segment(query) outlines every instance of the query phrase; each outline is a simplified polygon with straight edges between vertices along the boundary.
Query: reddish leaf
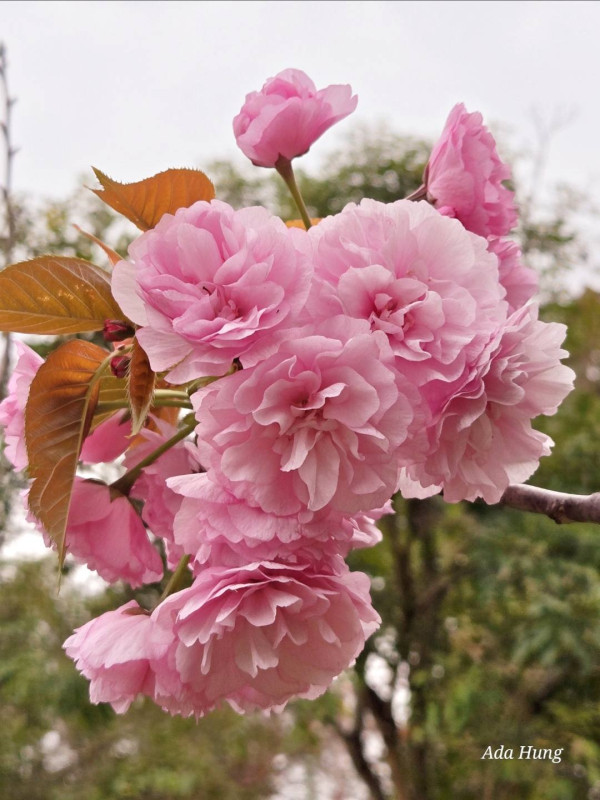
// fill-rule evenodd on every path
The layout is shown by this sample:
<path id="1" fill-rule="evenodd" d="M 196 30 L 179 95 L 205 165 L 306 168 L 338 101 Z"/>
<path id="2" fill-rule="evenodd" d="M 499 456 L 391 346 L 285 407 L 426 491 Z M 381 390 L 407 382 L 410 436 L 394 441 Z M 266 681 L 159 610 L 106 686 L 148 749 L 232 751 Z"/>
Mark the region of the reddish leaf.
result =
<path id="1" fill-rule="evenodd" d="M 9 266 L 0 272 L 0 331 L 42 334 L 65 334 L 101 330 L 106 319 L 122 318 L 123 314 L 111 293 L 109 275 L 101 269 L 81 259 L 47 255 Z"/>
<path id="2" fill-rule="evenodd" d="M 29 494 L 29 505 L 32 512 L 40 521 L 57 546 L 61 566 L 64 559 L 66 526 L 74 477 L 82 442 L 89 429 L 99 392 L 99 380 L 94 380 L 98 369 L 109 353 L 94 344 L 81 340 L 71 340 L 53 351 L 39 369 L 32 382 L 25 413 L 25 434 L 29 463 L 29 475 L 33 479 Z"/>
<path id="3" fill-rule="evenodd" d="M 133 222 L 140 230 L 147 230 L 154 227 L 165 213 L 174 213 L 178 208 L 187 207 L 200 200 L 211 201 L 215 196 L 214 185 L 203 172 L 193 169 L 169 169 L 152 177 L 135 183 L 123 184 L 112 180 L 94 167 L 95 174 L 103 188 L 99 190 L 93 190 L 101 200 Z"/>
<path id="4" fill-rule="evenodd" d="M 147 355 L 136 339 L 134 338 L 127 382 L 127 387 L 132 418 L 132 435 L 137 435 L 143 426 L 151 406 L 156 379 L 155 373 L 151 369 Z"/>
<path id="5" fill-rule="evenodd" d="M 119 262 L 122 258 L 120 255 L 97 237 L 90 233 L 85 231 L 78 225 L 74 224 L 73 226 L 80 234 L 100 247 L 105 253 L 107 255 L 112 266 Z"/>

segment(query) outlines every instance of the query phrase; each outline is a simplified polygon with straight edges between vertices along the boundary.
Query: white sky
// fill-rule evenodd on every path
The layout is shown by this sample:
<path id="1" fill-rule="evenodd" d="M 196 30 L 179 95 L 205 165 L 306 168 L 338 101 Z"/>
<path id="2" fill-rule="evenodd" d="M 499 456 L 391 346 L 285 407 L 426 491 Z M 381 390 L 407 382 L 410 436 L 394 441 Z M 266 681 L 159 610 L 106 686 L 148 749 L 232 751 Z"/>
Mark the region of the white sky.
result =
<path id="1" fill-rule="evenodd" d="M 14 113 L 13 137 L 20 150 L 15 163 L 14 188 L 40 195 L 66 196 L 83 173 L 92 184 L 91 164 L 119 180 L 138 180 L 171 166 L 189 166 L 237 153 L 230 125 L 247 92 L 260 87 L 266 78 L 289 66 L 303 69 L 320 85 L 349 82 L 360 97 L 357 112 L 324 136 L 304 163 L 311 167 L 356 120 L 388 120 L 398 131 L 436 137 L 453 103 L 464 100 L 469 110 L 481 110 L 488 121 L 499 122 L 516 131 L 521 145 L 535 140 L 530 110 L 534 107 L 546 118 L 573 110 L 577 117 L 553 137 L 548 169 L 552 178 L 600 187 L 600 164 L 597 156 L 600 124 L 597 87 L 600 76 L 600 3 L 589 2 L 331 2 L 77 2 L 6 2 L 0 2 L 0 37 L 8 49 L 10 86 L 18 101 Z"/>

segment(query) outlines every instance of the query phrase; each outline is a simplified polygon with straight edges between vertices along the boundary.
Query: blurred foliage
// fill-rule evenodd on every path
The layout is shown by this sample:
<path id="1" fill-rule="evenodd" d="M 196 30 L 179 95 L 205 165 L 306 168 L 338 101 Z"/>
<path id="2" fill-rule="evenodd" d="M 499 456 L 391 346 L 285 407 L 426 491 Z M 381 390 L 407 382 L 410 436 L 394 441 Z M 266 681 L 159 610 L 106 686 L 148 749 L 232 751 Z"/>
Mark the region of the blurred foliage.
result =
<path id="1" fill-rule="evenodd" d="M 129 243 L 140 233 L 135 226 L 101 202 L 83 184 L 97 181 L 82 175 L 80 187 L 64 200 L 33 201 L 29 198 L 18 198 L 13 202 L 16 219 L 16 240 L 14 248 L 14 262 L 53 253 L 90 260 L 100 266 L 108 268 L 108 259 L 102 250 L 84 234 L 88 233 L 102 240 L 120 254 L 125 256 Z"/>
<path id="2" fill-rule="evenodd" d="M 86 602 L 69 585 L 68 577 L 60 596 L 56 596 L 54 563 L 50 560 L 21 564 L 8 576 L 6 566 L 0 589 L 0 705 L 3 714 L 0 729 L 0 796 L 5 800 L 104 800 L 134 798 L 149 800 L 170 800 L 176 798 L 222 798 L 226 800 L 258 800 L 269 795 L 273 788 L 273 758 L 279 753 L 310 752 L 315 746 L 308 736 L 291 735 L 284 719 L 253 715 L 241 717 L 226 708 L 198 721 L 169 717 L 151 702 L 137 701 L 125 716 L 117 716 L 108 705 L 92 706 L 88 700 L 88 682 L 79 675 L 60 647 L 74 627 L 126 600 L 114 590 Z"/>
<path id="3" fill-rule="evenodd" d="M 108 707 L 89 705 L 86 682 L 60 650 L 73 627 L 129 598 L 114 588 L 88 601 L 67 582 L 57 598 L 51 566 L 45 563 L 4 566 L 0 591 L 0 704 L 0 795 L 7 800 L 88 800 L 169 800 L 177 798 L 269 798 L 279 771 L 301 762 L 308 777 L 330 752 L 339 770 L 332 796 L 350 800 L 366 796 L 362 781 L 373 797 L 414 800 L 592 800 L 600 798 L 600 542 L 597 527 L 584 525 L 561 527 L 547 519 L 482 504 L 445 505 L 439 498 L 421 502 L 396 499 L 397 515 L 383 519 L 384 539 L 377 547 L 353 553 L 349 562 L 373 577 L 373 600 L 383 619 L 381 630 L 368 644 L 355 669 L 336 681 L 331 691 L 315 702 L 297 702 L 281 717 L 237 716 L 225 709 L 199 721 L 172 719 L 148 702 L 138 702 L 121 718 Z M 538 423 L 557 443 L 552 457 L 544 459 L 533 481 L 548 488 L 587 493 L 600 487 L 600 296 L 589 290 L 579 297 L 556 296 L 543 312 L 545 319 L 567 323 L 569 362 L 577 372 L 577 387 L 555 416 Z M 312 217 L 339 212 L 344 202 L 370 197 L 390 203 L 419 187 L 429 145 L 380 129 L 360 129 L 344 148 L 329 157 L 317 177 L 297 168 L 297 178 Z M 89 194 L 33 210 L 19 206 L 19 252 L 23 258 L 49 251 L 90 258 L 103 265 L 106 257 L 69 225 L 73 220 L 123 253 L 132 232 Z M 527 206 L 528 188 L 516 187 L 523 214 L 519 236 L 527 262 L 544 271 L 548 287 L 559 268 L 563 275 L 580 264 L 584 249 L 575 224 L 581 197 L 557 193 L 553 213 L 540 218 Z M 261 203 L 287 219 L 298 217 L 275 173 L 218 162 L 206 167 L 220 198 L 237 207 Z M 521 745 L 563 750 L 561 763 L 518 759 Z M 514 749 L 514 760 L 481 760 L 486 747 Z M 306 777 L 302 798 L 322 800 L 321 788 Z M 339 742 L 345 745 L 358 773 L 344 777 L 347 762 L 339 757 Z"/>

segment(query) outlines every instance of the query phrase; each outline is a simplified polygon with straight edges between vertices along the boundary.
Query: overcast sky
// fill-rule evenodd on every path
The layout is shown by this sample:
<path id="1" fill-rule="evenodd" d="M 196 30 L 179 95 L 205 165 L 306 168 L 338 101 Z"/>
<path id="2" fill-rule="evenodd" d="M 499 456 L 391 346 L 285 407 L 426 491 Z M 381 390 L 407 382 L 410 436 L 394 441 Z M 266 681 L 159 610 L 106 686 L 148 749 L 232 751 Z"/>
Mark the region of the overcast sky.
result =
<path id="1" fill-rule="evenodd" d="M 515 131 L 517 144 L 533 143 L 532 107 L 547 119 L 574 114 L 573 120 L 553 137 L 548 164 L 550 176 L 599 188 L 600 105 L 598 101 L 600 4 L 591 2 L 248 2 L 10 2 L 0 2 L 0 36 L 8 50 L 11 92 L 19 98 L 14 113 L 13 137 L 20 150 L 15 164 L 14 187 L 37 194 L 63 196 L 71 191 L 82 173 L 93 184 L 92 163 L 118 180 L 137 180 L 171 166 L 188 166 L 236 153 L 230 125 L 247 92 L 260 87 L 266 78 L 289 66 L 302 68 L 320 85 L 349 82 L 360 97 L 357 112 L 323 137 L 309 156 L 309 167 L 358 121 L 387 120 L 400 132 L 437 137 L 452 105 L 458 101 Z"/>

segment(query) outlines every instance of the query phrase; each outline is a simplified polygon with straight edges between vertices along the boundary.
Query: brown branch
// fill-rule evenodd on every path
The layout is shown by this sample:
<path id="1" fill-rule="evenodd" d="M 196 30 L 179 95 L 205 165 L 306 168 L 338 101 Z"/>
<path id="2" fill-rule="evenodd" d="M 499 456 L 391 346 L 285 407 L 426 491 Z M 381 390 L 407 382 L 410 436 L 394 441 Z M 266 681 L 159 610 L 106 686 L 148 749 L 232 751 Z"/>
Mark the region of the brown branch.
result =
<path id="1" fill-rule="evenodd" d="M 365 698 L 359 693 L 357 699 L 357 703 L 355 711 L 353 729 L 348 732 L 344 731 L 339 723 L 335 719 L 332 723 L 336 732 L 345 745 L 357 772 L 368 788 L 373 800 L 386 800 L 386 796 L 378 776 L 374 773 L 372 768 L 365 756 L 361 738 L 364 722 Z"/>
<path id="2" fill-rule="evenodd" d="M 384 516 L 380 521 L 380 527 L 389 544 L 393 558 L 396 583 L 400 594 L 400 602 L 399 607 L 402 617 L 401 624 L 398 628 L 407 639 L 409 637 L 415 612 L 416 592 L 413 577 L 412 552 L 412 532 L 406 524 L 405 519 L 397 509 L 394 514 Z"/>
<path id="3" fill-rule="evenodd" d="M 558 524 L 563 524 L 577 522 L 588 522 L 600 524 L 600 492 L 587 495 L 581 495 L 558 492 L 530 485 L 518 484 L 507 488 L 500 501 L 504 505 L 523 511 L 546 515 Z"/>

